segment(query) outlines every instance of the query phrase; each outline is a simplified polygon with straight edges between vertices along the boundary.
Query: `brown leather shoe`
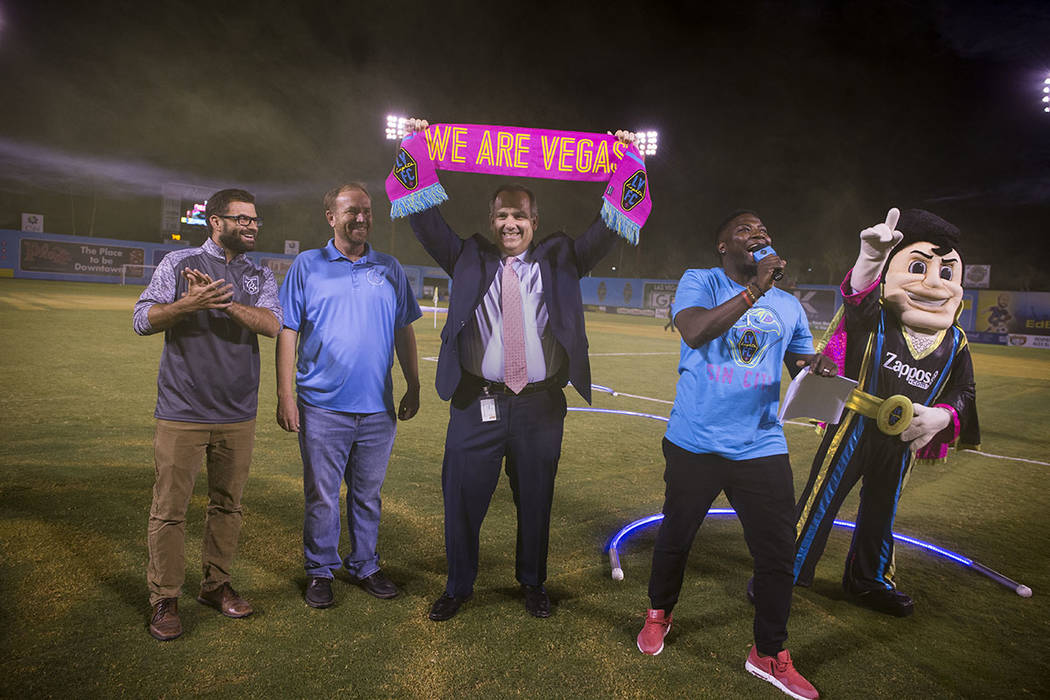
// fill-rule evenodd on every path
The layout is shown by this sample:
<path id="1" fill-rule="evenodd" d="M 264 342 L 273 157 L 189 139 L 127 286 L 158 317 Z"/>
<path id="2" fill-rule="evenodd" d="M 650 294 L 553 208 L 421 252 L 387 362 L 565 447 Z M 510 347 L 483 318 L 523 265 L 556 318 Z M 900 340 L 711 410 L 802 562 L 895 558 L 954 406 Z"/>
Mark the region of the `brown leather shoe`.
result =
<path id="1" fill-rule="evenodd" d="M 149 626 L 149 633 L 156 639 L 162 641 L 170 641 L 182 635 L 182 627 L 177 608 L 177 598 L 166 598 L 161 600 L 153 606 L 153 612 Z"/>
<path id="2" fill-rule="evenodd" d="M 242 618 L 250 615 L 254 612 L 251 604 L 240 596 L 228 582 L 218 588 L 208 591 L 201 591 L 197 598 L 198 602 L 216 609 L 226 616 L 232 618 Z"/>

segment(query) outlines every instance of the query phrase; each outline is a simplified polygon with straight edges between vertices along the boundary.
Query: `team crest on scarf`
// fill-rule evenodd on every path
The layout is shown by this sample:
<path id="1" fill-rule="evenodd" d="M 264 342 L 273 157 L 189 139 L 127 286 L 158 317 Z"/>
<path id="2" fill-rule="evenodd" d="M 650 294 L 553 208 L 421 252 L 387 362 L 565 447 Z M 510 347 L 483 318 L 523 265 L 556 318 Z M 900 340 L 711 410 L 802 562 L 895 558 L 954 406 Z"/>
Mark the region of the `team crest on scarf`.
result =
<path id="1" fill-rule="evenodd" d="M 242 284 L 245 292 L 253 296 L 259 292 L 259 280 L 258 276 L 246 277 L 243 278 Z"/>
<path id="2" fill-rule="evenodd" d="M 624 182 L 621 200 L 621 206 L 624 211 L 630 211 L 644 199 L 647 183 L 646 172 L 643 170 L 639 170 Z"/>
<path id="3" fill-rule="evenodd" d="M 769 348 L 777 344 L 783 336 L 783 326 L 778 316 L 771 309 L 755 307 L 748 310 L 729 331 L 726 336 L 732 358 L 739 365 L 746 367 L 755 367 L 760 363 Z"/>
<path id="4" fill-rule="evenodd" d="M 400 148 L 395 160 L 393 171 L 393 175 L 406 190 L 414 190 L 418 184 L 418 170 L 416 160 L 404 148 Z"/>

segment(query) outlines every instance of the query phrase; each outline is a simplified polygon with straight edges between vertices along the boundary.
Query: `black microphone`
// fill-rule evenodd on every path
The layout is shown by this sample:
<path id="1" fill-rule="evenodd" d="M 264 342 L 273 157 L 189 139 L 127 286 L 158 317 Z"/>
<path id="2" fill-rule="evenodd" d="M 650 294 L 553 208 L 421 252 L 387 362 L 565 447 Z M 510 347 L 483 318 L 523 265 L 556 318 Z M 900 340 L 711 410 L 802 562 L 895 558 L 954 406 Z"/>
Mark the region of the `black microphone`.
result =
<path id="1" fill-rule="evenodd" d="M 755 251 L 752 255 L 756 263 L 765 257 L 776 254 L 775 250 L 770 246 L 767 246 Z M 774 281 L 780 281 L 783 277 L 783 273 L 782 269 L 776 269 L 772 276 Z"/>

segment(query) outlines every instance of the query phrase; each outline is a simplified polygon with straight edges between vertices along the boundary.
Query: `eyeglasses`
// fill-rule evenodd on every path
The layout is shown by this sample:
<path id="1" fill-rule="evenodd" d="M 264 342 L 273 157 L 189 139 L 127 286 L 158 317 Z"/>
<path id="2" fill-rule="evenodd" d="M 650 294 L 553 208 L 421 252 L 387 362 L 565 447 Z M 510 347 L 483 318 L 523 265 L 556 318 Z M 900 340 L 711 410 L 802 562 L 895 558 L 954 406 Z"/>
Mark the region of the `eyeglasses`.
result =
<path id="1" fill-rule="evenodd" d="M 245 215 L 216 215 L 226 219 L 236 221 L 237 224 L 241 226 L 248 226 L 253 223 L 260 227 L 263 225 L 263 221 L 261 217 L 253 217 Z"/>

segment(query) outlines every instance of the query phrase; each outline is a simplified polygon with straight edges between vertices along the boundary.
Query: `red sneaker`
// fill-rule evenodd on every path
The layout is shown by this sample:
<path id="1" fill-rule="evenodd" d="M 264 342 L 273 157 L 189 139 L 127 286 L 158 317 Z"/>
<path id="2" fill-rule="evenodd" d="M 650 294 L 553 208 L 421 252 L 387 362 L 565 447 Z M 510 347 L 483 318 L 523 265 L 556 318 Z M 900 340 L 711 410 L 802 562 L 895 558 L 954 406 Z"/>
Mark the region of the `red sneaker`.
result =
<path id="1" fill-rule="evenodd" d="M 800 700 L 814 700 L 819 698 L 819 692 L 795 669 L 788 650 L 782 650 L 775 657 L 763 656 L 759 655 L 757 648 L 753 646 L 744 667 L 749 673 L 769 682 L 785 693 Z"/>
<path id="2" fill-rule="evenodd" d="M 665 616 L 664 610 L 656 609 L 649 609 L 645 623 L 637 638 L 637 646 L 642 653 L 650 655 L 658 655 L 664 648 L 664 639 L 670 630 L 672 621 L 672 615 Z"/>

